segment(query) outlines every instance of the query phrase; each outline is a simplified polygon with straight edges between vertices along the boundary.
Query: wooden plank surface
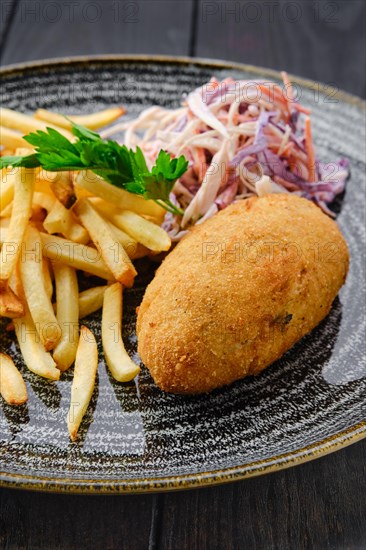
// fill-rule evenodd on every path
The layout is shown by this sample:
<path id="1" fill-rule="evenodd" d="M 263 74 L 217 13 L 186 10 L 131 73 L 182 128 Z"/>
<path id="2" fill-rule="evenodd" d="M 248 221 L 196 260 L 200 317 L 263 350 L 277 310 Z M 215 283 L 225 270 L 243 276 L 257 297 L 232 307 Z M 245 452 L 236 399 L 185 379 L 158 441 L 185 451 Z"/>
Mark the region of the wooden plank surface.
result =
<path id="1" fill-rule="evenodd" d="M 366 96 L 366 49 L 365 44 L 366 22 L 366 2 L 362 0 L 338 0 L 334 1 L 322 0 L 309 1 L 267 0 L 243 1 L 233 0 L 199 0 L 197 23 L 197 39 L 195 52 L 197 56 L 225 59 L 282 70 L 286 70 L 290 73 L 333 85 L 361 96 Z"/>
<path id="2" fill-rule="evenodd" d="M 277 549 L 281 550 L 334 549 L 363 550 L 366 546 L 366 440 L 338 452 L 312 462 L 266 476 L 218 487 L 157 495 L 115 496 L 103 497 L 41 494 L 0 489 L 0 548 L 13 549 L 98 549 L 138 550 L 142 549 L 185 550 Z"/>
<path id="3" fill-rule="evenodd" d="M 5 42 L 9 28 L 9 25 L 14 14 L 15 14 L 16 8 L 17 0 L 3 0 L 0 5 L 0 50 L 2 53 Z"/>
<path id="4" fill-rule="evenodd" d="M 12 23 L 12 27 L 5 45 L 2 58 L 3 64 L 62 56 L 113 53 L 179 54 L 188 55 L 190 44 L 190 31 L 193 0 L 176 1 L 164 0 L 101 0 L 97 1 L 81 0 L 68 2 L 61 0 L 44 1 L 32 0 L 18 0 L 17 10 Z"/>
<path id="5" fill-rule="evenodd" d="M 155 495 L 137 496 L 101 496 L 55 495 L 3 489 L 0 492 L 0 549 L 11 549 L 80 550 L 92 549 L 110 550 L 108 549 L 131 550 L 150 547 L 151 529 L 157 501 L 160 497 Z"/>
<path id="6" fill-rule="evenodd" d="M 192 550 L 227 550 L 241 548 L 246 550 L 257 549 L 302 550 L 313 548 L 317 550 L 330 549 L 366 549 L 366 440 L 341 451 L 309 463 L 273 474 L 225 486 L 197 491 L 165 495 L 161 519 L 162 533 L 159 548 L 166 550 L 185 548 Z"/>

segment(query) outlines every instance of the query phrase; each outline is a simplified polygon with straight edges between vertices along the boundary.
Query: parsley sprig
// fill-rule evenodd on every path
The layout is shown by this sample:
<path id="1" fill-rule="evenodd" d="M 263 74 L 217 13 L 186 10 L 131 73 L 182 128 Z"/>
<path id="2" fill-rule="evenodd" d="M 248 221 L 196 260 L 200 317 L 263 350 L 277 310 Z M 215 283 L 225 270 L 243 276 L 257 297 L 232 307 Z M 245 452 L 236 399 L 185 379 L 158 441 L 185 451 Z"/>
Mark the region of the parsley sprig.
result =
<path id="1" fill-rule="evenodd" d="M 161 150 L 150 172 L 141 149 L 137 147 L 135 151 L 110 140 L 104 141 L 99 134 L 72 122 L 72 132 L 77 138 L 74 144 L 52 127 L 45 131 L 38 131 L 24 136 L 25 140 L 35 148 L 35 153 L 27 156 L 6 156 L 0 157 L 0 168 L 9 166 L 30 168 L 41 167 L 48 171 L 90 170 L 100 176 L 111 184 L 124 189 L 131 193 L 143 196 L 144 198 L 153 200 L 170 212 L 181 216 L 184 212 L 170 200 L 170 194 L 177 179 L 182 176 L 187 169 L 189 163 L 183 155 L 178 158 L 171 158 L 170 154 Z"/>

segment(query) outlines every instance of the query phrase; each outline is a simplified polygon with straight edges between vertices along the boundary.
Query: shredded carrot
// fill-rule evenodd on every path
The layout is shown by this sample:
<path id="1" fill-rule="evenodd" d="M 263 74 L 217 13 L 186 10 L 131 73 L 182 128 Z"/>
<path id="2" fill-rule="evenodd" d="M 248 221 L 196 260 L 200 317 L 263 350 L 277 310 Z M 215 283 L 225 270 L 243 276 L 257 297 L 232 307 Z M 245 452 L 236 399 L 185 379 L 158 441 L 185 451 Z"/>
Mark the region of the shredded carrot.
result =
<path id="1" fill-rule="evenodd" d="M 299 112 L 304 114 L 309 115 L 311 114 L 311 110 L 297 103 L 294 103 L 293 105 L 294 109 L 295 109 Z"/>
<path id="2" fill-rule="evenodd" d="M 272 101 L 279 103 L 278 107 L 286 116 L 288 121 L 290 117 L 290 111 L 289 107 L 288 102 L 284 96 L 282 90 L 278 87 L 273 86 L 270 90 L 264 84 L 258 84 L 259 89 Z"/>
<path id="3" fill-rule="evenodd" d="M 272 98 L 274 99 L 272 100 L 278 101 L 284 105 L 285 107 L 286 105 L 286 99 L 284 98 L 282 93 L 274 86 L 270 89 L 263 84 L 258 84 L 258 87 L 262 93 L 263 92 L 267 97 Z"/>
<path id="4" fill-rule="evenodd" d="M 312 137 L 311 125 L 311 121 L 309 117 L 306 117 L 305 122 L 305 145 L 308 157 L 307 161 L 308 175 L 308 182 L 313 182 L 317 181 L 316 174 L 315 155 L 313 142 Z"/>
<path id="5" fill-rule="evenodd" d="M 293 91 L 292 84 L 288 76 L 287 72 L 283 71 L 282 70 L 281 74 L 285 86 L 287 91 L 286 94 L 287 101 L 292 104 L 294 101 Z"/>
<path id="6" fill-rule="evenodd" d="M 304 107 L 298 103 L 294 97 L 293 87 L 291 82 L 287 73 L 283 71 L 281 74 L 286 90 L 285 94 L 289 111 L 290 113 L 292 108 L 293 109 L 304 114 L 309 115 L 312 111 L 309 109 Z"/>
<path id="7" fill-rule="evenodd" d="M 282 153 L 282 156 L 285 157 L 285 158 L 290 156 L 291 155 L 294 148 L 294 146 L 293 142 L 289 142 L 285 147 Z"/>
<path id="8" fill-rule="evenodd" d="M 238 125 L 239 121 L 239 113 L 237 112 L 235 112 L 232 119 L 234 125 Z"/>
<path id="9" fill-rule="evenodd" d="M 209 83 L 215 88 L 217 88 L 219 85 L 220 84 L 218 80 L 214 77 L 211 78 Z M 223 82 L 225 82 L 224 80 Z"/>

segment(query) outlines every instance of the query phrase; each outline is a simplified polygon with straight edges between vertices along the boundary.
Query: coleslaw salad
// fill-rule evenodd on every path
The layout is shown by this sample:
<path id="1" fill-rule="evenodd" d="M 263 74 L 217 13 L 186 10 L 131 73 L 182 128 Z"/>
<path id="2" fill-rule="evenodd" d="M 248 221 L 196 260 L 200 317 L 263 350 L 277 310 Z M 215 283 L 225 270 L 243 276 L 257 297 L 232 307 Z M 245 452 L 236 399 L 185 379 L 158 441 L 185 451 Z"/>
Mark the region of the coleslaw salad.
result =
<path id="1" fill-rule="evenodd" d="M 233 202 L 255 194 L 260 196 L 270 193 L 293 193 L 314 201 L 327 214 L 334 218 L 334 214 L 329 208 L 335 197 L 344 191 L 349 172 L 349 162 L 344 158 L 329 164 L 322 163 L 316 159 L 311 127 L 310 110 L 299 104 L 287 74 L 282 72 L 283 85 L 262 80 L 235 80 L 228 78 L 220 82 L 213 78 L 206 84 L 188 94 L 178 109 L 168 109 L 156 106 L 146 109 L 135 119 L 115 125 L 100 134 L 106 139 L 124 130 L 124 142 L 127 147 L 133 148 L 140 147 L 144 154 L 148 165 L 153 165 L 161 149 L 165 150 L 173 157 L 184 155 L 188 161 L 188 169 L 176 183 L 170 198 L 173 204 L 184 211 L 183 217 L 167 212 L 163 226 L 174 241 L 179 241 L 191 226 L 202 222 Z"/>

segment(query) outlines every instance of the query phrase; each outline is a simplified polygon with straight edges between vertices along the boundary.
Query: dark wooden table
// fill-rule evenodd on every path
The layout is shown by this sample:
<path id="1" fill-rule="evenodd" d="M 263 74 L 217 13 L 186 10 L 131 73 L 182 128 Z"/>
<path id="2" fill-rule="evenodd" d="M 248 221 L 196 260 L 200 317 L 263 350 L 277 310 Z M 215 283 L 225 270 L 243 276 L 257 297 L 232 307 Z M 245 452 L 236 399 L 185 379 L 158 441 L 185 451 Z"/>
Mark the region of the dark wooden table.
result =
<path id="1" fill-rule="evenodd" d="M 39 494 L 0 489 L 0 548 L 91 549 L 240 549 L 366 549 L 366 440 L 336 453 L 301 466 L 266 476 L 220 487 L 167 494 L 105 497 Z M 228 59 L 279 69 L 334 85 L 361 96 L 366 96 L 365 51 L 366 4 L 365 0 L 311 1 L 265 0 L 261 1 L 149 0 L 4 0 L 0 10 L 0 27 L 3 64 L 53 57 L 105 53 L 153 53 L 197 56 Z"/>

